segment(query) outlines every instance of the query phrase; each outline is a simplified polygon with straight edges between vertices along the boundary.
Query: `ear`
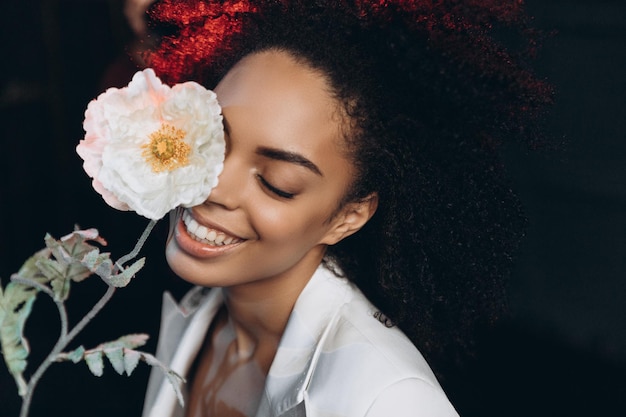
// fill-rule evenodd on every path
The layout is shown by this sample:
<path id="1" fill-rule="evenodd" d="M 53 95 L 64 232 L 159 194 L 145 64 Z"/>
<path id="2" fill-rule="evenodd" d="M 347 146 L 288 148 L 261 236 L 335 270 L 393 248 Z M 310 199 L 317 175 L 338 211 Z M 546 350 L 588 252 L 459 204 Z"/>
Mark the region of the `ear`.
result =
<path id="1" fill-rule="evenodd" d="M 331 221 L 331 226 L 326 234 L 320 242 L 327 245 L 333 245 L 361 229 L 374 214 L 378 206 L 378 193 L 373 193 L 360 201 L 348 203 L 344 205 Z"/>

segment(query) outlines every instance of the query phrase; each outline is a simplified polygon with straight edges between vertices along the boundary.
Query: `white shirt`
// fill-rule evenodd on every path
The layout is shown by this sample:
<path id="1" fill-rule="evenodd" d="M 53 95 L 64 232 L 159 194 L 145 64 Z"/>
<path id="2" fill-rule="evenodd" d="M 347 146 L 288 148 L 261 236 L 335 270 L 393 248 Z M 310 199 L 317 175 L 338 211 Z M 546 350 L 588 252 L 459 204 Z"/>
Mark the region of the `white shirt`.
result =
<path id="1" fill-rule="evenodd" d="M 256 417 L 458 417 L 427 363 L 412 343 L 399 329 L 386 327 L 373 316 L 376 310 L 355 285 L 320 266 L 300 295 L 292 312 L 266 380 L 264 391 Z M 183 376 L 187 374 L 204 341 L 207 330 L 223 302 L 222 289 L 208 290 L 197 286 L 177 305 L 169 294 L 165 293 L 157 356 L 161 361 Z M 160 370 L 154 369 L 151 376 L 145 402 L 143 417 L 181 417 L 185 413 L 177 402 L 174 392 Z"/>

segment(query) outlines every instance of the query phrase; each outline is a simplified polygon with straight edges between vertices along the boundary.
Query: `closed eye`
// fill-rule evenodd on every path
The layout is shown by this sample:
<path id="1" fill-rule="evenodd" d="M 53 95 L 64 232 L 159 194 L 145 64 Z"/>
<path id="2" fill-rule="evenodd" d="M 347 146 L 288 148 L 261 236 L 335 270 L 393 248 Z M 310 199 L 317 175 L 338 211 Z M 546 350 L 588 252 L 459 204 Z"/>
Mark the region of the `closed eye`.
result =
<path id="1" fill-rule="evenodd" d="M 270 183 L 263 177 L 257 173 L 257 177 L 260 182 L 263 186 L 264 187 L 274 194 L 282 198 L 288 199 L 292 199 L 296 196 L 295 195 L 294 193 L 290 193 L 280 189 L 274 186 Z"/>

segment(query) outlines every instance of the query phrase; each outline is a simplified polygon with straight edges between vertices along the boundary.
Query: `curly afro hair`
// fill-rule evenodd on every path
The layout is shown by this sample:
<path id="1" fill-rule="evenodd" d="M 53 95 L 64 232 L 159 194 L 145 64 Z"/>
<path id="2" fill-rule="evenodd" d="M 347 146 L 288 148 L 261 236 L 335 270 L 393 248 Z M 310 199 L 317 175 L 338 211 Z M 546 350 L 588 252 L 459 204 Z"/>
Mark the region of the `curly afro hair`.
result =
<path id="1" fill-rule="evenodd" d="M 232 65 L 247 54 L 272 49 L 284 51 L 324 74 L 351 122 L 346 138 L 358 175 L 345 201 L 362 200 L 375 191 L 379 196 L 379 210 L 360 232 L 329 248 L 325 261 L 356 283 L 381 312 L 377 316 L 383 323 L 399 325 L 438 371 L 449 359 L 460 357 L 471 348 L 477 329 L 492 323 L 506 311 L 505 282 L 511 268 L 513 256 L 524 231 L 525 219 L 518 199 L 509 186 L 498 153 L 499 145 L 508 140 L 521 140 L 532 144 L 540 139 L 539 118 L 552 96 L 550 86 L 535 76 L 527 64 L 537 46 L 538 34 L 530 27 L 521 0 L 423 0 L 367 1 L 361 0 L 255 1 L 163 0 L 149 10 L 155 30 L 161 35 L 160 47 L 149 56 L 150 65 L 169 83 L 192 79 L 212 88 Z"/>

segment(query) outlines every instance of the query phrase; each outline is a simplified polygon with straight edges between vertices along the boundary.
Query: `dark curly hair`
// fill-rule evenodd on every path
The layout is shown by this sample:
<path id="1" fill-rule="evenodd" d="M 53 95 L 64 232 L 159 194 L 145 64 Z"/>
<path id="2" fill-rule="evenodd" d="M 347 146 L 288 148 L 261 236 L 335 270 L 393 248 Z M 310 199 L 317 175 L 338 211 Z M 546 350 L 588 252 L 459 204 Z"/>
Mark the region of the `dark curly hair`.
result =
<path id="1" fill-rule="evenodd" d="M 506 310 L 504 284 L 512 264 L 512 258 L 524 230 L 525 220 L 518 198 L 509 187 L 498 153 L 501 142 L 519 139 L 532 144 L 540 138 L 537 120 L 551 99 L 551 89 L 525 65 L 536 46 L 538 34 L 530 28 L 520 0 L 364 1 L 360 0 L 252 1 L 164 0 L 149 10 L 155 30 L 161 35 L 160 47 L 148 58 L 151 66 L 169 83 L 192 79 L 212 88 L 230 67 L 248 53 L 272 49 L 282 50 L 324 74 L 348 116 L 351 128 L 345 136 L 359 175 L 345 201 L 361 200 L 375 191 L 379 196 L 378 211 L 360 232 L 329 248 L 325 261 L 353 280 L 380 310 L 379 320 L 398 325 L 414 342 L 437 371 L 445 361 L 471 349 L 475 330 L 498 319 Z"/>

